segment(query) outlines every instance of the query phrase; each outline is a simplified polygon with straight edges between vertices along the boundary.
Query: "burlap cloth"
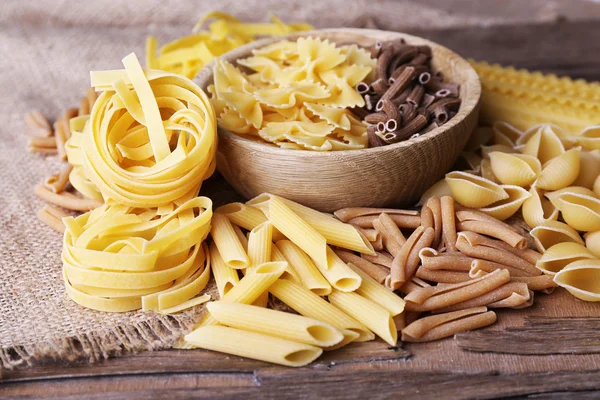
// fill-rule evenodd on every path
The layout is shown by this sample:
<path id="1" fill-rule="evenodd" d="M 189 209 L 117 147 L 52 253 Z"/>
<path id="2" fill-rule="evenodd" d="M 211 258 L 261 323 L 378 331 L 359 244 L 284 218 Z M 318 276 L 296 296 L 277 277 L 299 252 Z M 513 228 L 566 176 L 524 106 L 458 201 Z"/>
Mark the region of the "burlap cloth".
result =
<path id="1" fill-rule="evenodd" d="M 113 314 L 92 311 L 78 306 L 67 297 L 61 281 L 61 236 L 38 222 L 34 213 L 43 203 L 33 195 L 32 188 L 51 172 L 58 171 L 59 164 L 55 157 L 29 154 L 25 150 L 28 137 L 23 121 L 23 114 L 37 108 L 53 118 L 65 109 L 77 104 L 89 82 L 88 70 L 121 68 L 120 59 L 133 50 L 142 58 L 145 40 L 148 33 L 156 35 L 162 43 L 188 33 L 198 17 L 216 7 L 249 21 L 264 21 L 270 10 L 285 20 L 308 21 L 318 27 L 354 26 L 408 31 L 425 25 L 438 27 L 499 22 L 503 17 L 497 14 L 481 15 L 481 10 L 467 8 L 461 15 L 448 11 L 441 1 L 424 1 L 417 4 L 397 1 L 300 0 L 292 1 L 197 1 L 151 0 L 111 1 L 3 0 L 0 15 L 0 282 L 0 366 L 9 368 L 51 358 L 63 360 L 86 359 L 90 362 L 128 351 L 138 351 L 168 347 L 189 328 L 202 312 L 202 307 L 173 316 L 136 312 Z M 203 188 L 203 193 L 219 203 L 236 198 L 226 184 L 216 178 Z M 504 7 L 502 12 L 513 13 L 513 20 L 523 14 L 522 2 L 510 1 L 513 7 Z M 545 19 L 545 6 L 537 9 L 539 19 Z"/>

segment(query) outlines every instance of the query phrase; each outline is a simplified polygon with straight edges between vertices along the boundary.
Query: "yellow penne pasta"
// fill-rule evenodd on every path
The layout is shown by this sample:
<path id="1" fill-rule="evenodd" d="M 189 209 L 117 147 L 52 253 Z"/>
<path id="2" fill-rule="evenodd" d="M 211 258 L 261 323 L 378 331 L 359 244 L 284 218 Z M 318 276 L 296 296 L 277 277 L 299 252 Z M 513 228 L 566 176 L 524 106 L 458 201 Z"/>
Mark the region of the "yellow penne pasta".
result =
<path id="1" fill-rule="evenodd" d="M 249 273 L 243 278 L 226 294 L 222 297 L 221 301 L 236 302 L 246 304 L 251 304 L 257 300 L 283 273 L 287 267 L 287 263 L 283 262 L 270 262 L 261 265 Z M 197 326 L 216 325 L 217 321 L 207 313 Z"/>
<path id="2" fill-rule="evenodd" d="M 199 348 L 211 350 L 287 366 L 298 367 L 309 364 L 322 354 L 322 349 L 316 347 L 271 336 L 222 326 L 206 326 L 197 329 L 185 336 L 185 341 Z"/>
<path id="3" fill-rule="evenodd" d="M 318 260 L 326 265 L 327 259 L 327 248 L 326 239 L 294 212 L 278 198 L 271 198 L 269 201 L 269 217 L 273 225 L 277 229 L 310 256 L 314 260 Z"/>
<path id="4" fill-rule="evenodd" d="M 391 314 L 388 310 L 358 294 L 353 292 L 342 292 L 334 289 L 328 297 L 329 301 L 335 306 L 344 312 L 361 322 L 390 345 L 395 346 L 397 342 L 397 330 Z"/>
<path id="5" fill-rule="evenodd" d="M 220 324 L 240 329 L 264 334 L 320 347 L 328 347 L 336 345 L 343 340 L 343 335 L 339 330 L 332 326 L 317 320 L 302 316 L 275 310 L 271 310 L 244 304 L 217 301 L 208 303 L 207 309 Z"/>
<path id="6" fill-rule="evenodd" d="M 356 293 L 378 304 L 390 312 L 393 317 L 403 312 L 405 304 L 404 300 L 393 292 L 372 278 L 351 262 L 347 265 L 356 272 L 361 277 L 362 281 L 361 285 L 356 291 Z"/>
<path id="7" fill-rule="evenodd" d="M 247 268 L 249 265 L 249 259 L 238 237 L 233 228 L 232 224 L 226 216 L 219 214 L 214 214 L 211 222 L 212 226 L 211 231 L 211 235 L 225 263 L 232 268 L 239 269 Z"/>
<path id="8" fill-rule="evenodd" d="M 365 236 L 353 226 L 335 219 L 332 215 L 326 214 L 281 197 L 269 194 L 263 194 L 252 200 L 248 203 L 256 202 L 261 203 L 275 198 L 283 203 L 316 231 L 324 237 L 328 244 L 360 252 L 360 253 L 374 255 L 375 253 L 370 243 Z"/>
<path id="9" fill-rule="evenodd" d="M 214 242 L 210 245 L 210 256 L 213 274 L 219 294 L 219 298 L 221 298 L 239 282 L 238 271 L 226 265 L 221 256 Z"/>
<path id="10" fill-rule="evenodd" d="M 233 203 L 227 204 L 216 209 L 214 213 L 225 215 L 232 223 L 250 231 L 259 225 L 267 221 L 267 218 L 261 210 L 253 206 L 237 202 Z"/>
<path id="11" fill-rule="evenodd" d="M 250 262 L 250 266 L 255 266 L 271 261 L 272 245 L 272 224 L 267 221 L 258 225 L 253 229 L 250 232 L 248 239 L 248 255 Z"/>
<path id="12" fill-rule="evenodd" d="M 287 279 L 299 284 L 302 284 L 300 279 L 298 275 L 284 255 L 274 242 L 272 246 L 271 259 L 273 261 L 281 261 L 287 263 L 287 267 L 283 274 L 282 273 L 281 279 Z"/>
<path id="13" fill-rule="evenodd" d="M 279 279 L 269 287 L 269 291 L 273 295 L 300 314 L 329 324 L 341 330 L 348 330 L 356 333 L 360 336 L 355 340 L 361 342 L 375 339 L 373 333 L 364 325 L 314 293 L 307 289 L 290 281 Z"/>
<path id="14" fill-rule="evenodd" d="M 324 277 L 335 289 L 346 292 L 350 292 L 359 288 L 362 280 L 361 277 L 345 264 L 329 246 L 327 246 L 327 264 L 321 264 L 318 260 L 313 260 L 316 266 Z"/>
<path id="15" fill-rule="evenodd" d="M 246 235 L 245 235 L 240 227 L 234 224 L 233 228 L 235 232 L 235 233 L 239 240 L 245 252 L 247 253 L 248 249 L 248 239 Z"/>
<path id="16" fill-rule="evenodd" d="M 288 262 L 290 266 L 295 272 L 299 280 L 302 285 L 316 294 L 321 296 L 325 296 L 331 292 L 331 286 L 327 280 L 322 275 L 308 255 L 292 242 L 288 240 L 281 240 L 276 243 L 276 247 L 280 250 L 283 255 Z"/>

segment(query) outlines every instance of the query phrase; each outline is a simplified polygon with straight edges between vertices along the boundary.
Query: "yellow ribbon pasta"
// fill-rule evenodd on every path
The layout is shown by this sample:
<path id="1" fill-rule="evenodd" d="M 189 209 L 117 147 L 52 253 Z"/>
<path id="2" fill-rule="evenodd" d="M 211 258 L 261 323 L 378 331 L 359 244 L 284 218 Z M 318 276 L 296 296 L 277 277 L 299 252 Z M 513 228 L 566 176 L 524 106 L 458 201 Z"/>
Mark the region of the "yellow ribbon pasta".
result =
<path id="1" fill-rule="evenodd" d="M 202 243 L 209 233 L 212 213 L 212 201 L 205 197 L 197 197 L 186 202 L 169 213 L 158 215 L 156 209 L 149 210 L 118 205 L 105 205 L 75 218 L 69 217 L 63 219 L 66 227 L 63 245 L 63 275 L 68 295 L 81 306 L 103 311 L 122 312 L 142 308 L 146 310 L 154 309 L 159 311 L 173 307 L 194 297 L 204 289 L 210 276 L 210 264 L 206 247 Z"/>
<path id="2" fill-rule="evenodd" d="M 91 72 L 92 85 L 98 90 L 104 90 L 95 103 L 89 119 L 81 132 L 74 131 L 67 147 L 69 162 L 75 166 L 74 175 L 80 178 L 73 181 L 74 187 L 84 193 L 93 192 L 94 186 L 108 204 L 121 204 L 133 207 L 161 207 L 161 212 L 167 212 L 197 195 L 203 180 L 211 176 L 215 169 L 216 133 L 216 119 L 213 108 L 204 92 L 191 80 L 175 74 L 155 70 L 143 71 L 133 52 L 123 59 L 124 70 Z"/>

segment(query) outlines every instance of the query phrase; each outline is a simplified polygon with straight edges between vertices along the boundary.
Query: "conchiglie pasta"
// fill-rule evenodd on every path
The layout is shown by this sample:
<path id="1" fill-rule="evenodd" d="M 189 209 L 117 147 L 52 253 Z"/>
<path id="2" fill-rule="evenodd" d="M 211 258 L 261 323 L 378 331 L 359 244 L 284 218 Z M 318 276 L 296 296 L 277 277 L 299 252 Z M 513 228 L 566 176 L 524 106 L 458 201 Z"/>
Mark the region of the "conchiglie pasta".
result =
<path id="1" fill-rule="evenodd" d="M 597 197 L 597 195 L 591 190 L 584 187 L 578 186 L 570 186 L 565 188 L 554 191 L 548 192 L 547 191 L 544 195 L 554 206 L 558 208 L 557 200 L 560 195 L 568 193 L 573 194 L 578 194 L 593 197 Z"/>
<path id="2" fill-rule="evenodd" d="M 594 150 L 592 151 L 581 151 L 580 156 L 580 172 L 573 184 L 575 186 L 581 186 L 592 190 L 597 177 L 600 176 L 600 150 Z"/>
<path id="3" fill-rule="evenodd" d="M 574 262 L 568 265 L 555 275 L 554 280 L 559 286 L 563 287 L 574 296 L 582 300 L 595 302 L 600 300 L 600 260 L 595 259 L 590 261 L 586 259 Z"/>
<path id="4" fill-rule="evenodd" d="M 600 258 L 600 231 L 597 231 L 593 232 L 589 232 L 584 235 L 586 248 L 587 247 L 589 251 L 590 250 L 595 257 Z"/>
<path id="5" fill-rule="evenodd" d="M 593 197 L 579 194 L 569 193 L 564 193 L 556 197 L 556 203 L 559 210 L 566 223 L 577 230 L 587 232 L 600 230 L 600 199 Z"/>
<path id="6" fill-rule="evenodd" d="M 517 141 L 517 145 L 523 145 L 521 152 L 535 157 L 543 164 L 559 156 L 565 152 L 564 146 L 551 125 L 543 125 L 535 131 L 535 132 L 532 136 L 528 138 L 527 133 Z"/>
<path id="7" fill-rule="evenodd" d="M 554 275 L 570 263 L 584 259 L 591 259 L 595 258 L 593 254 L 586 247 L 581 244 L 572 242 L 565 242 L 554 245 L 545 251 L 541 258 L 536 262 L 536 267 L 546 274 Z"/>
<path id="8" fill-rule="evenodd" d="M 580 148 L 574 148 L 563 153 L 552 159 L 545 164 L 539 177 L 536 184 L 540 189 L 551 190 L 556 190 L 561 189 L 570 185 L 576 180 L 580 170 Z"/>
<path id="9" fill-rule="evenodd" d="M 508 185 L 527 186 L 535 181 L 541 171 L 541 165 L 539 160 L 533 156 L 521 154 L 511 154 L 499 152 L 491 152 L 489 156 L 493 173 L 501 183 Z"/>
<path id="10" fill-rule="evenodd" d="M 508 199 L 501 200 L 479 210 L 501 221 L 508 219 L 520 209 L 522 205 L 531 195 L 528 191 L 518 186 L 508 185 L 502 185 L 503 188 L 509 196 Z"/>
<path id="11" fill-rule="evenodd" d="M 531 197 L 525 200 L 522 207 L 522 213 L 525 221 L 530 228 L 540 225 L 547 221 L 558 219 L 558 209 L 549 201 L 540 195 L 540 191 L 533 186 L 530 190 Z"/>
<path id="12" fill-rule="evenodd" d="M 502 200 L 508 199 L 510 197 L 501 186 L 493 182 L 479 176 L 459 171 L 455 171 L 446 174 L 446 181 L 455 200 L 462 205 L 473 208 L 481 208 Z"/>
<path id="13" fill-rule="evenodd" d="M 572 140 L 576 143 L 580 145 L 584 148 L 590 150 L 600 150 L 600 125 L 586 127 L 579 135 L 572 137 Z"/>
<path id="14" fill-rule="evenodd" d="M 562 222 L 549 220 L 533 228 L 530 233 L 538 250 L 543 253 L 549 248 L 556 244 L 564 242 L 574 242 L 583 245 L 584 243 L 577 231 L 566 224 Z"/>

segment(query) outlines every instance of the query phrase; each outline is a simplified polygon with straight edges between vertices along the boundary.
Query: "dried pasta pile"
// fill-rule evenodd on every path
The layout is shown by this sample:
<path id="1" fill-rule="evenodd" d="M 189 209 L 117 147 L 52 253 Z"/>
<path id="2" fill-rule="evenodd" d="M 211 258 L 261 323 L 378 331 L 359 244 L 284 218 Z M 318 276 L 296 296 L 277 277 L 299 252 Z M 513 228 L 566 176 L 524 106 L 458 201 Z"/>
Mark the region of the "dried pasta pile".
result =
<path id="1" fill-rule="evenodd" d="M 325 350 L 333 350 L 353 342 L 373 340 L 377 336 L 395 347 L 400 332 L 402 341 L 420 342 L 435 340 L 491 324 L 496 321 L 496 314 L 487 308 L 522 308 L 533 304 L 533 290 L 549 292 L 556 286 L 551 277 L 541 275 L 534 265 L 541 255 L 527 248 L 526 238 L 515 228 L 475 210 L 455 207 L 452 197 L 431 197 L 421 211 L 363 208 L 341 209 L 333 215 L 321 213 L 275 195 L 263 194 L 245 203 L 233 203 L 216 209 L 213 221 L 210 255 L 220 300 L 208 303 L 208 313 L 178 347 L 183 348 L 198 347 L 291 366 L 307 365 Z M 300 315 L 279 310 L 275 299 Z M 403 300 L 395 291 L 406 296 Z"/>
<path id="2" fill-rule="evenodd" d="M 461 103 L 458 84 L 445 82 L 441 71 L 433 72 L 430 63 L 432 55 L 431 47 L 425 45 L 419 46 L 406 44 L 403 38 L 395 41 L 385 42 L 377 42 L 371 49 L 372 54 L 377 57 L 376 78 L 370 85 L 366 82 L 361 82 L 356 89 L 364 96 L 365 106 L 355 110 L 369 124 L 368 135 L 370 148 L 404 141 L 428 132 L 448 122 L 457 112 Z"/>
<path id="3" fill-rule="evenodd" d="M 375 62 L 367 51 L 355 45 L 337 46 L 326 40 L 308 37 L 290 41 L 282 41 L 252 51 L 253 56 L 235 61 L 238 65 L 248 68 L 253 73 L 245 73 L 233 65 L 221 59 L 214 66 L 214 84 L 208 88 L 218 116 L 219 125 L 231 132 L 259 142 L 272 144 L 287 149 L 304 149 L 318 151 L 361 149 L 368 146 L 366 127 L 351 111 L 351 107 L 361 107 L 365 104 L 363 98 L 354 87 L 361 82 L 370 80 L 374 72 Z"/>

